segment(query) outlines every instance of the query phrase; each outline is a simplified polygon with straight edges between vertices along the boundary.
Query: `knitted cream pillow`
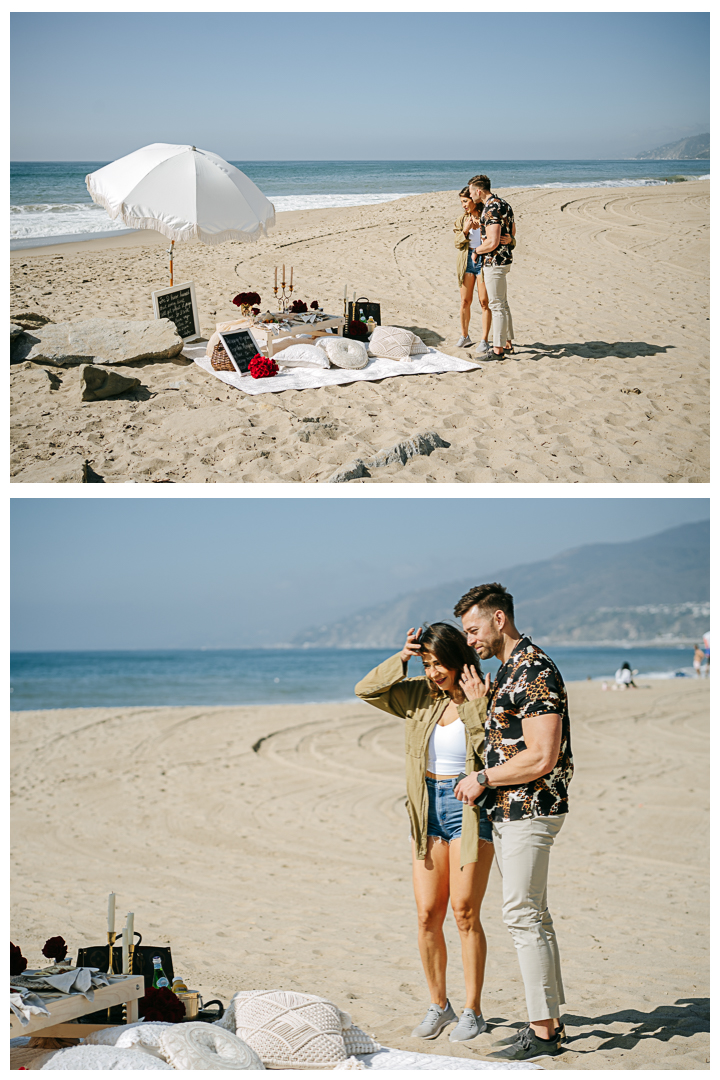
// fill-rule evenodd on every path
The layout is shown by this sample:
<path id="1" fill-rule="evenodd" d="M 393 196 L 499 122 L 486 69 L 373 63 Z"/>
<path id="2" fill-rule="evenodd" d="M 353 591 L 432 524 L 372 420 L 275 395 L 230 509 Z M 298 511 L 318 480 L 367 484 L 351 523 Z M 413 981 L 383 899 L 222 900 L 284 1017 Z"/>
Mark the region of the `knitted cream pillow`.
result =
<path id="1" fill-rule="evenodd" d="M 360 369 L 366 367 L 369 361 L 367 352 L 363 344 L 352 339 L 327 335 L 327 337 L 316 339 L 317 343 L 326 353 L 333 366 L 343 369 Z"/>
<path id="2" fill-rule="evenodd" d="M 427 352 L 427 348 L 419 337 L 411 331 L 402 328 L 389 326 L 379 326 L 374 330 L 369 342 L 369 352 L 374 356 L 398 360 L 405 359 L 409 356 Z"/>
<path id="3" fill-rule="evenodd" d="M 112 1026 L 92 1032 L 85 1037 L 84 1043 L 91 1045 L 117 1045 L 121 1048 L 131 1048 L 139 1043 L 142 1047 L 157 1048 L 159 1044 L 159 1038 L 164 1030 L 173 1026 L 169 1023 L 156 1021 L 139 1021 L 128 1024 Z"/>
<path id="4" fill-rule="evenodd" d="M 199 1022 L 174 1025 L 162 1034 L 160 1041 L 160 1050 L 163 1056 L 176 1070 L 199 1071 L 224 1069 L 233 1070 L 264 1070 L 264 1066 L 256 1052 L 236 1035 L 215 1026 Z"/>
<path id="5" fill-rule="evenodd" d="M 272 1068 L 305 1069 L 333 1067 L 347 1058 L 349 1053 L 372 1053 L 381 1047 L 353 1025 L 350 1017 L 325 999 L 294 991 L 239 991 L 233 999 L 237 1035 L 256 1051 L 265 1065 Z M 349 1037 L 351 1050 L 346 1043 L 345 1034 Z"/>

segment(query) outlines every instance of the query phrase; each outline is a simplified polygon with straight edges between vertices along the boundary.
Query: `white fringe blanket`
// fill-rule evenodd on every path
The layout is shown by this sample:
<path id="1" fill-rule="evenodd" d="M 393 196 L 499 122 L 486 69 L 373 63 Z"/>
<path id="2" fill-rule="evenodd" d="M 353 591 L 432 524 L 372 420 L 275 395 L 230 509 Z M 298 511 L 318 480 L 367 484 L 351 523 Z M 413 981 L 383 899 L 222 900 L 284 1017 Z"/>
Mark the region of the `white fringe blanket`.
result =
<path id="1" fill-rule="evenodd" d="M 205 354 L 206 343 L 200 345 L 185 345 L 183 355 L 220 380 L 249 394 L 277 393 L 289 389 L 297 390 L 350 383 L 356 381 L 373 381 L 397 376 L 440 373 L 449 371 L 464 372 L 479 368 L 479 364 L 443 353 L 431 347 L 427 353 L 400 361 L 372 357 L 364 369 L 321 369 L 299 368 L 279 372 L 271 378 L 254 379 L 249 375 L 214 370 L 209 359 Z"/>

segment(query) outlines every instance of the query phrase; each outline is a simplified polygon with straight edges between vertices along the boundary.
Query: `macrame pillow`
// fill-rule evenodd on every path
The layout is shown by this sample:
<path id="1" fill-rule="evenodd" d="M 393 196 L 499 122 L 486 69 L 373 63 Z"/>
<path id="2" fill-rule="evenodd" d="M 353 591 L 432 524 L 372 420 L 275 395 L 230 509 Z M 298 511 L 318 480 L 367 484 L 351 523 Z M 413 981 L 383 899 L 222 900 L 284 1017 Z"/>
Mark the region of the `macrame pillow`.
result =
<path id="1" fill-rule="evenodd" d="M 325 999 L 294 991 L 241 991 L 234 996 L 233 1002 L 237 1035 L 257 1052 L 265 1065 L 270 1068 L 307 1069 L 333 1067 L 347 1058 L 349 1053 L 372 1053 L 381 1047 L 353 1025 L 350 1016 Z M 348 1048 L 345 1039 L 346 1032 L 350 1037 L 352 1049 Z"/>
<path id="2" fill-rule="evenodd" d="M 122 1069 L 129 1070 L 168 1069 L 172 1070 L 173 1066 L 160 1058 L 136 1049 L 123 1049 L 115 1046 L 97 1045 L 79 1045 L 61 1050 L 42 1066 L 42 1070 L 85 1070 L 100 1071 Z"/>
<path id="3" fill-rule="evenodd" d="M 317 339 L 318 343 L 324 350 L 333 366 L 343 369 L 357 369 L 364 368 L 369 363 L 368 354 L 363 344 L 357 341 L 346 338 L 333 337 L 329 336 Z"/>
<path id="4" fill-rule="evenodd" d="M 290 369 L 299 368 L 330 368 L 330 361 L 325 351 L 311 344 L 297 344 L 287 347 L 276 354 L 274 358 L 281 369 L 286 368 Z"/>
<path id="5" fill-rule="evenodd" d="M 222 1069 L 233 1070 L 264 1070 L 264 1065 L 255 1051 L 234 1034 L 221 1028 L 200 1022 L 173 1025 L 170 1030 L 163 1032 L 160 1038 L 160 1053 L 176 1070 L 197 1071 Z"/>
<path id="6" fill-rule="evenodd" d="M 370 339 L 368 348 L 370 353 L 377 357 L 399 360 L 405 359 L 411 355 L 427 352 L 427 348 L 418 336 L 411 331 L 402 328 L 389 326 L 379 326 L 373 332 Z"/>

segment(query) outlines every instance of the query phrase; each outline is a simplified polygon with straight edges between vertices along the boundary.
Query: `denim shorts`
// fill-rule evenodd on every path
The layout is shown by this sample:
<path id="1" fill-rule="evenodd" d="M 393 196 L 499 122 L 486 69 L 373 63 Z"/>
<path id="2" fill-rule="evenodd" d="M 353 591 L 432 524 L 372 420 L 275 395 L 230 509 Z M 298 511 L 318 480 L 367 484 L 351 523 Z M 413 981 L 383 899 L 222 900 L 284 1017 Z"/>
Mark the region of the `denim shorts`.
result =
<path id="1" fill-rule="evenodd" d="M 461 837 L 463 805 L 462 801 L 456 798 L 453 791 L 453 780 L 437 780 L 426 776 L 426 784 L 428 796 L 428 837 L 435 836 L 447 842 Z M 492 827 L 485 810 L 480 809 L 478 835 L 481 840 L 492 842 Z"/>
<path id="2" fill-rule="evenodd" d="M 483 259 L 481 255 L 477 260 L 477 262 L 473 261 L 472 253 L 472 249 L 468 249 L 468 256 L 465 273 L 470 273 L 476 276 L 482 275 L 483 269 Z"/>

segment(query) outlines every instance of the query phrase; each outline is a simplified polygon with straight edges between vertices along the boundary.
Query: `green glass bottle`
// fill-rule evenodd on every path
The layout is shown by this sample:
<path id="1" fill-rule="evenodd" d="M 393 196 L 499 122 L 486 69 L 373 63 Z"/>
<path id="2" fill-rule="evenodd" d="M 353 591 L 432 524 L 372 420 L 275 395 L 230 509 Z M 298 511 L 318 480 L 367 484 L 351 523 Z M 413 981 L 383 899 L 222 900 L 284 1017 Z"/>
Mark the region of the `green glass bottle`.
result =
<path id="1" fill-rule="evenodd" d="M 153 958 L 153 963 L 154 969 L 152 986 L 156 989 L 164 987 L 169 987 L 169 981 L 164 972 L 162 965 L 161 959 L 159 956 Z"/>

